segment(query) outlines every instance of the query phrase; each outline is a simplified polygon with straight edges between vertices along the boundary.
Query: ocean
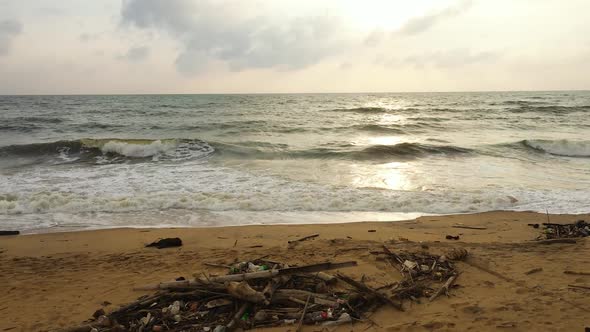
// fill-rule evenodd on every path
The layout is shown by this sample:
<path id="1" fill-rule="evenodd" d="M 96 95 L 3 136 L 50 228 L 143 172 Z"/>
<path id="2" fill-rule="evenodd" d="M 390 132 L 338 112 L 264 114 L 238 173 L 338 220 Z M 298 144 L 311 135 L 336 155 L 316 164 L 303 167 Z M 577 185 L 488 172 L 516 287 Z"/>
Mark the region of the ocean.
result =
<path id="1" fill-rule="evenodd" d="M 0 229 L 27 233 L 120 227 L 191 227 L 260 224 L 311 223 L 400 220 L 418 216 L 504 210 L 573 213 L 590 213 L 590 92 L 563 92 L 546 92 L 327 94 L 26 96 L 0 96 Z"/>

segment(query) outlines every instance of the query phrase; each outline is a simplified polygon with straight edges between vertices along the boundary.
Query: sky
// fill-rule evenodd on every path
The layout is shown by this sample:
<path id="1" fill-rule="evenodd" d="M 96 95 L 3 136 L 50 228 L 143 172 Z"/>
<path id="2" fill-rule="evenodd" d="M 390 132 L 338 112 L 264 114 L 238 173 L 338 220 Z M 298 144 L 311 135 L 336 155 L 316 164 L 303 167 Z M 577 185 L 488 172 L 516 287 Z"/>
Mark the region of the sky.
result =
<path id="1" fill-rule="evenodd" d="M 110 94 L 155 93 L 280 93 L 454 91 L 537 90 L 590 90 L 590 0 L 230 0 L 0 0 L 0 94 Z"/>

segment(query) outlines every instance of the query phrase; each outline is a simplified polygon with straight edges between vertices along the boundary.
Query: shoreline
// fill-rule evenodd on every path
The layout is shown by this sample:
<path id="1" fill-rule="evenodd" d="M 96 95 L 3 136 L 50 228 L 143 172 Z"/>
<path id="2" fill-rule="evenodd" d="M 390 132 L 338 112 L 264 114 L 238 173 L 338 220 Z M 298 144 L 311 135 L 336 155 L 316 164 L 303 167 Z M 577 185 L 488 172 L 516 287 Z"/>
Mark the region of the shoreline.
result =
<path id="1" fill-rule="evenodd" d="M 212 224 L 210 223 L 202 225 L 173 225 L 169 224 L 155 225 L 129 225 L 125 226 L 117 225 L 112 226 L 88 227 L 82 225 L 78 226 L 58 226 L 35 229 L 23 229 L 2 228 L 0 230 L 13 231 L 19 231 L 21 236 L 61 233 L 67 233 L 90 232 L 106 230 L 133 229 L 143 230 L 144 229 L 156 230 L 161 229 L 198 229 L 259 226 L 290 226 L 313 225 L 336 225 L 360 223 L 392 223 L 401 222 L 423 218 L 428 218 L 469 215 L 476 215 L 492 213 L 520 213 L 546 215 L 546 212 L 530 210 L 492 210 L 481 212 L 468 212 L 437 214 L 433 214 L 417 212 L 386 212 L 384 213 L 398 216 L 391 218 L 383 217 L 383 220 L 359 220 L 339 221 L 326 217 L 312 221 L 292 222 L 283 221 L 275 222 L 246 223 L 230 224 Z M 579 215 L 581 216 L 590 215 L 590 211 L 585 213 L 569 213 L 565 214 L 559 213 L 551 214 L 550 212 L 549 216 L 559 216 L 563 215 L 572 216 Z M 351 213 L 366 213 L 364 212 L 352 211 Z"/>
<path id="2" fill-rule="evenodd" d="M 169 280 L 182 276 L 189 278 L 196 272 L 223 273 L 202 263 L 230 264 L 235 260 L 245 260 L 270 254 L 271 258 L 293 264 L 306 264 L 326 261 L 357 260 L 360 266 L 344 270 L 355 278 L 365 277 L 368 284 L 377 287 L 397 279 L 397 272 L 371 254 L 371 250 L 385 244 L 394 249 L 409 249 L 427 246 L 434 253 L 450 247 L 463 247 L 493 270 L 513 280 L 508 282 L 465 264 L 458 264 L 462 274 L 458 280 L 459 288 L 452 290 L 450 298 L 442 297 L 433 303 L 408 304 L 408 310 L 402 314 L 384 306 L 371 317 L 382 327 L 373 329 L 390 331 L 467 329 L 493 330 L 504 324 L 513 324 L 512 330 L 582 330 L 587 322 L 582 308 L 588 306 L 587 292 L 568 290 L 567 284 L 590 284 L 590 277 L 563 275 L 564 269 L 588 270 L 588 257 L 579 254 L 590 249 L 589 239 L 581 239 L 575 244 L 540 245 L 530 242 L 542 232 L 526 224 L 546 222 L 546 215 L 542 213 L 495 211 L 486 213 L 425 216 L 410 220 L 387 222 L 363 222 L 316 224 L 260 225 L 179 228 L 122 228 L 34 234 L 0 237 L 0 291 L 5 295 L 0 307 L 0 330 L 29 331 L 48 331 L 77 325 L 89 318 L 96 309 L 112 310 L 149 292 L 132 291 L 133 286 Z M 180 237 L 183 241 L 183 247 L 158 250 L 143 246 L 162 237 Z M 579 219 L 590 220 L 590 214 L 573 215 L 549 215 L 552 222 L 574 222 Z M 287 241 L 315 233 L 320 234 L 318 238 L 289 247 Z M 487 228 L 481 230 L 452 228 L 456 224 Z M 445 235 L 460 235 L 459 241 L 446 240 Z M 529 275 L 524 273 L 534 268 L 544 268 L 541 272 Z M 313 331 L 315 327 L 306 327 L 303 331 Z"/>

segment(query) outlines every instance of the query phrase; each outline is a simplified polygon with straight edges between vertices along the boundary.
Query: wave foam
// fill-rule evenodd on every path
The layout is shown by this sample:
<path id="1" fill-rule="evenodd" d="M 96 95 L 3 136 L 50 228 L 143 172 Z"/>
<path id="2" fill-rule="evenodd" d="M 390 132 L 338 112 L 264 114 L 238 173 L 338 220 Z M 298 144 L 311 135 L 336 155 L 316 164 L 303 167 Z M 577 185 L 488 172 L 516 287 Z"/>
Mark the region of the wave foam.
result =
<path id="1" fill-rule="evenodd" d="M 159 140 L 146 144 L 135 144 L 117 141 L 110 141 L 103 145 L 101 149 L 102 153 L 114 153 L 125 156 L 130 157 L 134 157 L 143 158 L 157 155 L 166 153 L 172 151 L 176 148 L 176 144 L 170 143 L 172 142 L 164 143 Z"/>

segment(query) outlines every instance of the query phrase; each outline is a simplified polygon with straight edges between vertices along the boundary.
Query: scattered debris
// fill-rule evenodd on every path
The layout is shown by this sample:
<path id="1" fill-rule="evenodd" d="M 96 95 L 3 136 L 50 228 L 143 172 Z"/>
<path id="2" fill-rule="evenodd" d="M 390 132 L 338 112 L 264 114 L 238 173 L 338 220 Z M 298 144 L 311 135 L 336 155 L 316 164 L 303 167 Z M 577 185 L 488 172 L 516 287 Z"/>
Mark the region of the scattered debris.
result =
<path id="1" fill-rule="evenodd" d="M 567 224 L 547 223 L 543 223 L 543 234 L 538 239 L 548 239 L 546 240 L 555 239 L 574 238 L 585 237 L 590 236 L 590 224 L 582 220 L 576 221 L 578 222 Z"/>
<path id="2" fill-rule="evenodd" d="M 150 244 L 146 245 L 146 247 L 155 247 L 159 249 L 167 248 L 172 247 L 177 247 L 182 246 L 182 241 L 180 238 L 176 237 L 177 238 L 167 238 L 161 239 Z"/>
<path id="3" fill-rule="evenodd" d="M 529 223 L 528 226 L 530 226 L 536 229 L 537 229 L 541 226 L 537 223 L 533 224 Z"/>
<path id="4" fill-rule="evenodd" d="M 443 255 L 439 256 L 423 252 L 414 253 L 406 252 L 395 253 L 385 246 L 383 246 L 383 252 L 372 252 L 375 254 L 385 254 L 390 263 L 402 274 L 403 280 L 392 289 L 393 297 L 399 300 L 408 299 L 416 300 L 421 297 L 427 297 L 431 301 L 444 292 L 447 294 L 449 289 L 457 278 L 459 273 L 453 265 L 452 261 L 464 260 L 468 254 L 465 249 L 452 249 Z M 435 292 L 433 287 L 437 284 L 441 284 Z"/>
<path id="5" fill-rule="evenodd" d="M 20 231 L 0 231 L 0 236 L 6 236 L 19 235 L 20 233 Z"/>
<path id="6" fill-rule="evenodd" d="M 329 262 L 295 267 L 263 258 L 226 265 L 207 263 L 208 267 L 227 268 L 227 275 L 209 275 L 199 272 L 194 279 L 164 282 L 137 288 L 143 290 L 157 290 L 155 294 L 142 296 L 136 301 L 106 314 L 100 308 L 91 320 L 80 326 L 66 331 L 94 331 L 103 332 L 126 331 L 134 332 L 143 331 L 221 331 L 295 325 L 293 330 L 298 331 L 303 324 L 311 325 L 332 326 L 360 321 L 372 322 L 366 315 L 383 305 L 390 305 L 403 312 L 403 301 L 417 301 L 421 297 L 433 299 L 447 292 L 459 274 L 452 261 L 465 259 L 467 252 L 463 249 L 452 250 L 441 256 L 421 252 L 417 253 L 405 252 L 395 253 L 384 246 L 382 251 L 403 276 L 402 281 L 375 290 L 365 284 L 363 279 L 357 280 L 340 272 L 334 275 L 324 272 L 358 265 L 355 261 L 341 262 Z"/>
<path id="7" fill-rule="evenodd" d="M 370 233 L 373 233 L 377 231 L 375 229 L 371 229 L 367 231 Z"/>
<path id="8" fill-rule="evenodd" d="M 530 270 L 526 272 L 525 271 L 525 275 L 529 275 L 539 272 L 543 271 L 543 268 L 535 268 Z"/>
<path id="9" fill-rule="evenodd" d="M 459 240 L 460 238 L 460 236 L 458 236 L 446 235 L 446 239 L 449 240 Z"/>

